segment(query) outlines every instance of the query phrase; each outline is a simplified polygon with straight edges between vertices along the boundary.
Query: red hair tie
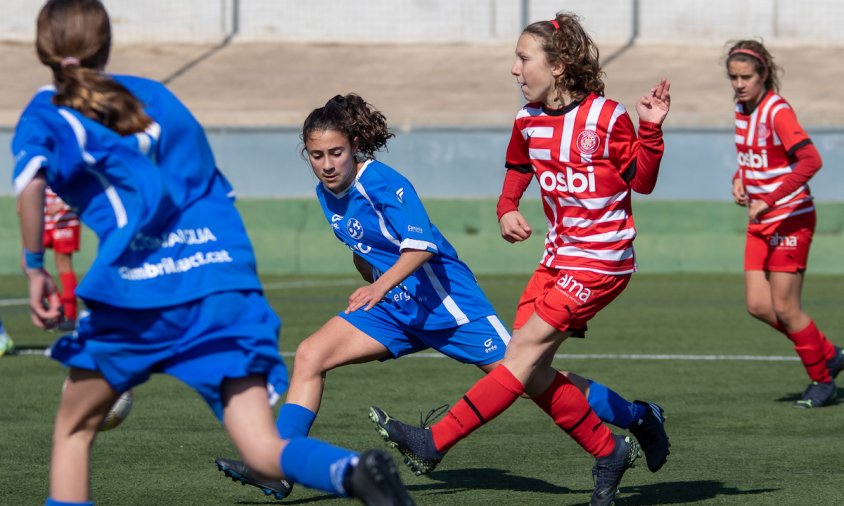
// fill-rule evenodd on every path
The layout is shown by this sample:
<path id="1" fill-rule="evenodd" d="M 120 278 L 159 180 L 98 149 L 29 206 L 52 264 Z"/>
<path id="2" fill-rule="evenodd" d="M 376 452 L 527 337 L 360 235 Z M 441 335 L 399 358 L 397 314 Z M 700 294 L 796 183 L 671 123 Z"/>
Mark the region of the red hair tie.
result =
<path id="1" fill-rule="evenodd" d="M 80 61 L 78 58 L 74 57 L 65 57 L 61 59 L 60 64 L 61 68 L 67 68 L 73 66 L 80 66 Z"/>
<path id="2" fill-rule="evenodd" d="M 556 19 L 554 19 L 549 21 L 553 26 L 555 30 L 559 30 L 560 28 L 559 24 Z"/>
<path id="3" fill-rule="evenodd" d="M 730 53 L 730 57 L 736 54 L 745 54 L 753 57 L 762 63 L 763 67 L 767 72 L 767 64 L 764 58 L 758 53 L 752 50 L 743 48 L 733 49 Z"/>

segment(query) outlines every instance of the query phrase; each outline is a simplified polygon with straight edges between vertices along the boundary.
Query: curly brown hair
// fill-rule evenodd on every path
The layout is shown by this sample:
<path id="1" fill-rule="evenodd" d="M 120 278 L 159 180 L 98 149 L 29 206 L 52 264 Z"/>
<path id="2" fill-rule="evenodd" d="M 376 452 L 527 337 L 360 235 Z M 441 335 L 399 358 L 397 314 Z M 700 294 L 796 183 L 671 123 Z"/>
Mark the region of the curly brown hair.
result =
<path id="1" fill-rule="evenodd" d="M 358 95 L 351 93 L 346 95 L 336 95 L 322 107 L 313 110 L 304 121 L 301 137 L 302 143 L 306 142 L 312 132 L 331 130 L 338 131 L 347 137 L 351 143 L 355 145 L 357 150 L 355 157 L 359 160 L 371 158 L 375 158 L 375 153 L 385 148 L 388 139 L 395 137 L 395 133 L 390 132 L 384 115 Z M 305 149 L 301 151 L 304 158 Z"/>
<path id="2" fill-rule="evenodd" d="M 773 57 L 761 41 L 749 39 L 731 42 L 725 61 L 725 66 L 729 71 L 729 64 L 733 61 L 737 61 L 749 63 L 753 65 L 756 72 L 761 76 L 765 76 L 764 85 L 767 90 L 772 90 L 776 93 L 779 93 L 780 85 L 779 76 L 781 69 L 774 61 Z"/>
<path id="3" fill-rule="evenodd" d="M 580 100 L 590 93 L 604 95 L 605 86 L 602 79 L 604 75 L 599 63 L 599 52 L 597 46 L 583 28 L 577 15 L 562 11 L 557 13 L 553 21 L 538 21 L 527 26 L 522 32 L 532 35 L 541 41 L 547 61 L 552 66 L 559 64 L 564 66 L 563 74 L 555 79 L 558 98 L 567 93 L 575 100 Z"/>
<path id="4" fill-rule="evenodd" d="M 75 109 L 84 115 L 103 124 L 122 135 L 141 132 L 153 122 L 146 114 L 140 101 L 123 86 L 102 71 L 108 61 L 111 44 L 111 29 L 108 15 L 100 0 L 50 0 L 42 7 L 37 20 L 36 50 L 40 61 L 51 69 L 57 92 L 53 99 L 54 104 Z"/>

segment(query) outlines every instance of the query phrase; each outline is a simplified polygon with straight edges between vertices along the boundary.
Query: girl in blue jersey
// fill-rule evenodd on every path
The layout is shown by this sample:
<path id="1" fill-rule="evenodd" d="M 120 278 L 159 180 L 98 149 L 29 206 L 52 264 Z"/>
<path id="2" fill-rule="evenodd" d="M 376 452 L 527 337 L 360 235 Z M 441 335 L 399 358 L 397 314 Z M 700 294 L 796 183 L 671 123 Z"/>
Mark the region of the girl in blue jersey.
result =
<path id="1" fill-rule="evenodd" d="M 398 172 L 375 159 L 375 153 L 386 147 L 388 139 L 394 136 L 388 129 L 385 116 L 356 94 L 337 95 L 307 117 L 302 130 L 303 152 L 319 182 L 315 190 L 327 222 L 337 238 L 353 252 L 354 265 L 369 283 L 350 294 L 347 307 L 298 345 L 290 387 L 279 413 L 278 428 L 282 437 L 307 436 L 319 410 L 327 372 L 340 366 L 396 358 L 430 348 L 461 362 L 475 365 L 488 373 L 502 361 L 510 336 L 466 264 L 459 259 L 455 250 L 432 222 L 412 184 Z M 610 389 L 570 373 L 564 373 L 583 389 L 591 389 L 590 402 L 603 419 L 627 428 L 654 413 L 643 403 L 629 403 Z M 290 484 L 261 479 L 238 461 L 217 458 L 218 467 L 241 482 L 277 492 L 276 497 L 284 497 L 290 490 Z M 660 422 L 637 434 L 654 441 L 654 452 L 667 452 L 668 440 Z M 372 409 L 373 422 L 385 416 L 381 410 Z M 656 457 L 661 467 L 665 454 Z"/>
<path id="2" fill-rule="evenodd" d="M 17 193 L 33 321 L 41 328 L 55 327 L 59 313 L 55 285 L 43 267 L 42 224 L 45 184 L 80 212 L 80 217 L 99 237 L 98 254 L 77 292 L 91 312 L 79 321 L 76 333 L 60 338 L 50 350 L 53 358 L 70 367 L 54 428 L 48 505 L 91 505 L 89 483 L 90 450 L 102 419 L 120 394 L 159 372 L 175 376 L 196 390 L 208 403 L 249 465 L 266 477 L 288 478 L 334 494 L 357 497 L 367 504 L 412 504 L 388 455 L 377 450 L 359 454 L 307 438 L 280 439 L 269 406 L 287 387 L 286 369 L 278 353 L 277 336 L 281 323 L 262 295 L 251 245 L 230 195 L 231 187 L 216 167 L 207 139 L 191 113 L 160 83 L 137 77 L 104 74 L 110 47 L 110 22 L 99 0 L 51 0 L 42 9 L 38 18 L 36 47 L 40 61 L 52 70 L 55 84 L 39 91 L 22 114 L 13 142 L 15 156 L 14 185 Z"/>

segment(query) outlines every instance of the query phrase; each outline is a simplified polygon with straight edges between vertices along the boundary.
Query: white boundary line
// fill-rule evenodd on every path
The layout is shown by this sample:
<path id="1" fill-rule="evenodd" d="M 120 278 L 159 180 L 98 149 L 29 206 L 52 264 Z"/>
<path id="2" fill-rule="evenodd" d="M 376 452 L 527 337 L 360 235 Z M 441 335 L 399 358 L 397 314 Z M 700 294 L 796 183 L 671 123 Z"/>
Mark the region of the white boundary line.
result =
<path id="1" fill-rule="evenodd" d="M 263 284 L 263 289 L 266 291 L 301 288 L 362 285 L 366 283 L 361 279 L 345 278 L 339 279 L 309 280 L 283 281 Z M 28 298 L 12 298 L 10 299 L 0 299 L 0 307 L 23 306 L 28 305 Z"/>
<path id="2" fill-rule="evenodd" d="M 791 356 L 765 356 L 743 355 L 696 355 L 652 354 L 555 354 L 554 359 L 571 360 L 634 360 L 667 361 L 736 361 L 781 362 L 799 361 L 799 357 Z M 446 359 L 446 356 L 438 353 L 424 352 L 419 352 L 400 358 L 433 359 Z M 39 348 L 30 348 L 18 351 L 19 355 L 46 355 L 46 350 Z M 282 357 L 290 358 L 294 357 L 294 352 L 280 352 Z"/>
<path id="3" fill-rule="evenodd" d="M 272 283 L 267 283 L 263 285 L 264 290 L 277 290 L 293 288 L 329 287 L 334 286 L 340 286 L 363 285 L 367 283 L 362 279 L 347 278 L 342 278 L 338 279 L 310 280 L 281 281 Z"/>
<path id="4" fill-rule="evenodd" d="M 800 357 L 790 356 L 722 355 L 651 354 L 555 354 L 554 358 L 562 360 L 639 360 L 662 361 L 766 361 L 771 362 L 798 361 Z M 294 288 L 302 288 L 340 286 L 350 286 L 364 283 L 363 281 L 353 278 L 343 278 L 339 279 L 282 281 L 263 285 L 264 290 L 278 290 Z M 28 304 L 28 299 L 22 298 L 14 299 L 0 299 L 0 307 L 23 305 Z M 408 358 L 449 358 L 439 353 L 421 352 L 406 356 Z M 18 351 L 18 355 L 45 355 L 45 349 L 27 349 Z M 281 352 L 282 357 L 294 357 L 294 352 Z"/>
<path id="5" fill-rule="evenodd" d="M 0 307 L 19 306 L 24 305 L 28 305 L 28 298 L 15 298 L 13 299 L 4 299 L 0 300 Z"/>

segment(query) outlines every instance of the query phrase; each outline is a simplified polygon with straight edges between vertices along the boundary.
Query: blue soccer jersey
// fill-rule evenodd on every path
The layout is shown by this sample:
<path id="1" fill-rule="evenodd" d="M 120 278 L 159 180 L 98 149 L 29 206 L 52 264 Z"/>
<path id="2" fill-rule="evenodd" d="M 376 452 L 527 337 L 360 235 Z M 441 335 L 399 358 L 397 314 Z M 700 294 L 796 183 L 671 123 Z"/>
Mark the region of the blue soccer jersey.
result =
<path id="1" fill-rule="evenodd" d="M 453 327 L 496 313 L 478 285 L 472 272 L 458 257 L 456 251 L 431 222 L 414 188 L 406 178 L 388 166 L 376 160 L 370 160 L 360 169 L 353 184 L 338 195 L 329 191 L 320 182 L 316 190 L 323 211 L 337 238 L 370 264 L 378 274 L 386 271 L 395 264 L 404 249 L 424 250 L 435 254 L 432 258 L 395 288 L 389 292 L 381 303 L 399 321 L 414 328 L 435 330 Z"/>
<path id="2" fill-rule="evenodd" d="M 81 219 L 99 238 L 98 254 L 76 292 L 83 299 L 128 308 L 157 308 L 192 301 L 214 292 L 230 290 L 260 290 L 254 254 L 232 197 L 232 188 L 217 168 L 203 128 L 177 98 L 159 82 L 131 76 L 113 76 L 139 99 L 154 122 L 145 132 L 123 136 L 72 109 L 55 106 L 51 101 L 56 89 L 47 86 L 38 91 L 21 116 L 12 144 L 15 160 L 13 183 L 17 194 L 42 170 L 51 188 L 67 203 L 78 210 Z"/>

